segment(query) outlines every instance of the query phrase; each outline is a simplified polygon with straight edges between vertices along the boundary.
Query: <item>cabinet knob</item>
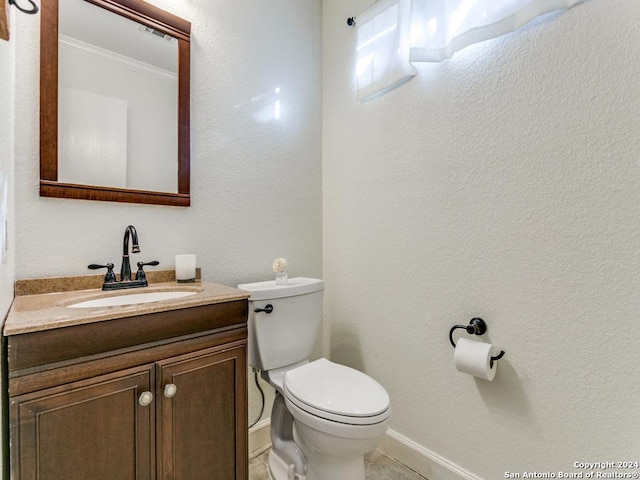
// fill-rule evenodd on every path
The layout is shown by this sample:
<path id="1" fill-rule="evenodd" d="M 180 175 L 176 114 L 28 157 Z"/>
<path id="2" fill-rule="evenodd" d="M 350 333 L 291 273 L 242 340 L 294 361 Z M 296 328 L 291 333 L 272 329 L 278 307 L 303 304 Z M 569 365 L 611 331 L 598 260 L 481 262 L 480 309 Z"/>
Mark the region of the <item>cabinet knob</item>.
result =
<path id="1" fill-rule="evenodd" d="M 164 396 L 167 398 L 171 398 L 176 394 L 177 390 L 177 386 L 174 384 L 167 384 L 164 388 Z"/>
<path id="2" fill-rule="evenodd" d="M 145 391 L 141 393 L 141 394 L 138 401 L 141 406 L 147 406 L 151 404 L 153 400 L 153 394 L 149 391 Z"/>

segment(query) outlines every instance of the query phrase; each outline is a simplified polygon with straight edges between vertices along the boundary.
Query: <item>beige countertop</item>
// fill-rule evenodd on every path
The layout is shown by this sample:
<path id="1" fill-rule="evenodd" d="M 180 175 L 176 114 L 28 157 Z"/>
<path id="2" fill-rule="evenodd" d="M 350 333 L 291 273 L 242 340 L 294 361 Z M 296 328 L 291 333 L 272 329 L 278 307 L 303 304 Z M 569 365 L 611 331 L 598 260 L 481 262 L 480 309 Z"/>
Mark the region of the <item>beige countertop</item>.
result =
<path id="1" fill-rule="evenodd" d="M 249 293 L 228 286 L 207 282 L 182 283 L 172 282 L 151 284 L 147 287 L 105 292 L 100 289 L 90 289 L 16 296 L 6 320 L 3 332 L 5 336 L 14 335 L 134 316 L 198 306 L 247 299 Z M 69 305 L 91 300 L 113 296 L 157 292 L 164 291 L 196 291 L 196 294 L 180 298 L 139 304 L 90 308 L 68 308 Z"/>

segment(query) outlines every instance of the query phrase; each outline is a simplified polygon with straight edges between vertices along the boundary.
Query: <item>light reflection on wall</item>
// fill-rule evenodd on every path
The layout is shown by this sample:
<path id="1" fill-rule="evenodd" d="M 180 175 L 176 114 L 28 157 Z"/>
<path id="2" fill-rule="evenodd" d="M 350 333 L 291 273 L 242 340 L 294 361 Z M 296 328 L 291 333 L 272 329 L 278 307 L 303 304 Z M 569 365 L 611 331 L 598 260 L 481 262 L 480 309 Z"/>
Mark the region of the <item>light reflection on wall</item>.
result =
<path id="1" fill-rule="evenodd" d="M 251 99 L 252 116 L 258 123 L 267 123 L 281 118 L 282 108 L 280 97 L 281 91 L 281 87 L 277 87 L 271 91 L 256 96 Z"/>

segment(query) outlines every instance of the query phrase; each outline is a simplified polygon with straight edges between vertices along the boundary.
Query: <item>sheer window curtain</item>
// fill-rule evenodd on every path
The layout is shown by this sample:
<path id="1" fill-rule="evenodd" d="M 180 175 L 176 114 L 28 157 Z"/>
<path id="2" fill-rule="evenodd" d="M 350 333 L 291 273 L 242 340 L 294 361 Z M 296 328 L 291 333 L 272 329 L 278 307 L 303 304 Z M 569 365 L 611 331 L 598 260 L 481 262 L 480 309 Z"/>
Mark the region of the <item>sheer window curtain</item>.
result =
<path id="1" fill-rule="evenodd" d="M 409 80 L 416 73 L 410 62 L 439 62 L 452 57 L 454 53 L 471 44 L 498 37 L 515 30 L 537 17 L 553 11 L 570 8 L 586 0 L 380 0 L 357 16 L 358 35 L 357 52 L 357 88 L 359 100 L 366 100 L 383 94 Z"/>
<path id="2" fill-rule="evenodd" d="M 369 8 L 357 16 L 357 45 L 356 49 L 357 57 L 356 71 L 357 93 L 358 100 L 365 101 L 379 96 L 411 79 L 417 72 L 409 61 L 410 0 L 379 0 Z"/>

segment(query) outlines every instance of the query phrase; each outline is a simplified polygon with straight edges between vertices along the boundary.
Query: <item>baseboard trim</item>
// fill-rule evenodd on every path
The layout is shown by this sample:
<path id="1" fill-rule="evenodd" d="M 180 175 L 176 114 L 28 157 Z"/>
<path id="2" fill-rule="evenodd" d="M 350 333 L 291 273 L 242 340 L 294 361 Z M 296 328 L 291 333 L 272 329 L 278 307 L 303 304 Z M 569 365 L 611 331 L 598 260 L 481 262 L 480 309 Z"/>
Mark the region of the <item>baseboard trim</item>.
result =
<path id="1" fill-rule="evenodd" d="M 430 480 L 482 480 L 482 479 L 438 454 L 422 446 L 393 430 L 389 429 L 379 446 L 379 450 Z"/>
<path id="2" fill-rule="evenodd" d="M 270 438 L 270 419 L 268 418 L 259 422 L 254 426 L 249 429 L 249 452 L 252 453 L 261 452 L 270 446 L 271 441 Z"/>
<path id="3" fill-rule="evenodd" d="M 422 446 L 393 430 L 389 429 L 378 447 L 379 450 L 411 469 L 430 480 L 482 480 L 482 479 L 458 465 Z M 263 451 L 270 446 L 270 419 L 264 419 L 249 430 L 249 452 L 255 454 Z"/>

